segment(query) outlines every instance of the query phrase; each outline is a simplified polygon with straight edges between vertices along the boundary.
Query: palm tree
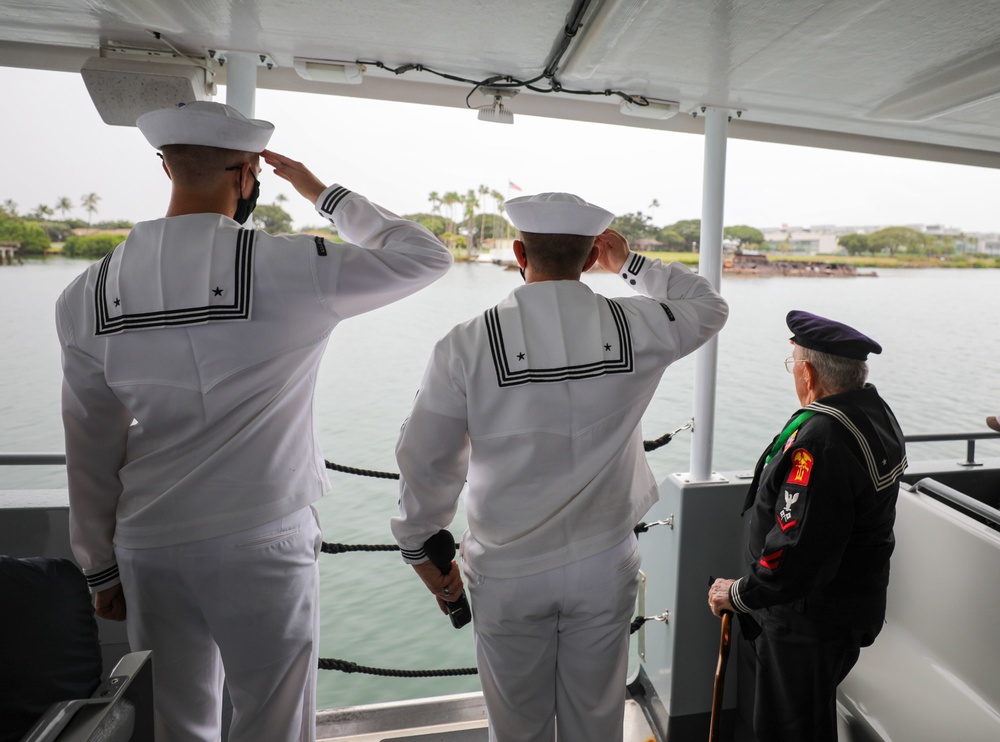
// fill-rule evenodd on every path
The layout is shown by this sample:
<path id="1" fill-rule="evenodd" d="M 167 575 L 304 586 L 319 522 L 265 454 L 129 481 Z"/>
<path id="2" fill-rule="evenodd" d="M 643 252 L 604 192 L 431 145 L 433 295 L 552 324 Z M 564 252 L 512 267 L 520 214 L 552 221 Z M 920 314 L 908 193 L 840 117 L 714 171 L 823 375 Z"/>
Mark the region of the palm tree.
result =
<path id="1" fill-rule="evenodd" d="M 440 209 L 442 202 L 441 198 L 437 191 L 433 191 L 428 195 L 428 199 L 431 204 L 431 210 L 432 214 L 438 215 L 440 213 Z"/>
<path id="2" fill-rule="evenodd" d="M 64 221 L 66 218 L 66 213 L 73 208 L 73 204 L 69 198 L 64 196 L 59 198 L 55 206 L 56 210 L 60 211 Z"/>
<path id="3" fill-rule="evenodd" d="M 478 193 L 481 198 L 480 201 L 481 206 L 480 211 L 480 219 L 479 242 L 480 246 L 482 245 L 483 237 L 485 234 L 485 221 L 486 211 L 484 206 L 482 206 L 482 199 L 491 195 L 491 189 L 484 184 L 479 186 Z"/>
<path id="4" fill-rule="evenodd" d="M 479 202 L 476 197 L 476 191 L 470 188 L 462 200 L 464 207 L 464 214 L 466 225 L 467 237 L 467 245 L 470 256 L 475 253 L 476 242 L 474 238 L 474 225 L 475 209 L 479 206 Z"/>
<path id="5" fill-rule="evenodd" d="M 17 216 L 17 210 L 18 206 L 16 202 L 11 199 L 6 199 L 3 205 L 4 209 L 10 216 L 15 217 Z"/>
<path id="6" fill-rule="evenodd" d="M 449 191 L 444 194 L 441 199 L 442 204 L 449 208 L 446 217 L 448 224 L 448 231 L 454 240 L 454 235 L 457 231 L 457 225 L 454 216 L 454 206 L 463 200 L 456 191 Z"/>
<path id="7" fill-rule="evenodd" d="M 504 225 L 504 238 L 509 237 L 509 225 L 507 221 L 503 216 L 504 210 L 504 194 L 497 190 L 492 190 L 490 195 L 494 199 L 497 209 L 497 218 L 502 220 Z M 494 224 L 493 235 L 495 240 L 497 236 L 497 227 L 495 222 Z"/>
<path id="8" fill-rule="evenodd" d="M 95 193 L 81 195 L 81 205 L 88 213 L 88 229 L 91 223 L 93 214 L 97 211 L 97 204 L 101 198 Z"/>
<path id="9" fill-rule="evenodd" d="M 48 217 L 52 216 L 54 212 L 52 208 L 45 204 L 39 204 L 36 208 L 35 213 L 35 217 L 40 221 L 44 221 Z"/>

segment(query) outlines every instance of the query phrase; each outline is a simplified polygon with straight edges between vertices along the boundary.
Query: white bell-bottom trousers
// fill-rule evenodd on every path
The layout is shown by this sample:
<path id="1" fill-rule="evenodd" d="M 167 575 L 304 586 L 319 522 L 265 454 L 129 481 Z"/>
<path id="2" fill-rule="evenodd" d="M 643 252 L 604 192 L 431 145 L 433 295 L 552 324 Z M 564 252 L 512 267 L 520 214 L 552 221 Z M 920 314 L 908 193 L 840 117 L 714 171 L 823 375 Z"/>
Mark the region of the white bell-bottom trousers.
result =
<path id="1" fill-rule="evenodd" d="M 641 561 L 636 537 L 632 534 L 610 550 L 559 568 L 524 577 L 501 579 L 484 577 L 466 564 L 464 569 L 471 598 L 478 667 L 489 719 L 491 742 L 552 742 L 557 737 L 565 742 L 622 742 L 630 625 L 637 595 L 637 574 Z"/>
<path id="2" fill-rule="evenodd" d="M 322 536 L 314 508 L 307 507 L 270 523 L 227 536 L 171 546 L 145 549 L 115 548 L 126 599 L 128 638 L 133 651 L 152 650 L 157 742 L 213 742 L 220 739 L 222 694 L 224 680 L 234 706 L 229 741 L 310 742 L 315 739 L 315 687 L 318 657 L 318 557 Z"/>

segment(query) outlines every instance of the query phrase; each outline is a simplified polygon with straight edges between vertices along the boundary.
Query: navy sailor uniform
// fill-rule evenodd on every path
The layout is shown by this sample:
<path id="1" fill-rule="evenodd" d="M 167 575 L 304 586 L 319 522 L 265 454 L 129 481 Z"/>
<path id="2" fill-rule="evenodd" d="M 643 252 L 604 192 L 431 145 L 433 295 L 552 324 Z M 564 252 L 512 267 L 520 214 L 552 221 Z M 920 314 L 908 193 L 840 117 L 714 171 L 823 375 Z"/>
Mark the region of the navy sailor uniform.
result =
<path id="1" fill-rule="evenodd" d="M 857 660 L 860 647 L 872 644 L 884 621 L 898 483 L 906 465 L 903 435 L 892 412 L 870 383 L 862 388 L 826 397 L 795 413 L 788 425 L 798 424 L 781 446 L 769 445 L 758 462 L 744 508 L 749 514 L 748 573 L 732 584 L 729 597 L 737 613 L 751 612 L 763 630 L 754 647 L 757 654 L 757 692 L 755 704 L 755 728 L 761 740 L 836 740 L 835 688 Z"/>

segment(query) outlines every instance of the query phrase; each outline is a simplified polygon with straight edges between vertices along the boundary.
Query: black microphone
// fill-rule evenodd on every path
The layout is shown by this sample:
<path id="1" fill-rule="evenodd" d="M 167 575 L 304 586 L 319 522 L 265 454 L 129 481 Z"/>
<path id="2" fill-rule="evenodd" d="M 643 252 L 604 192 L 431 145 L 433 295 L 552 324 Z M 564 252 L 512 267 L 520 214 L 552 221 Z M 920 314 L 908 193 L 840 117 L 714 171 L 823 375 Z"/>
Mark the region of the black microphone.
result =
<path id="1" fill-rule="evenodd" d="M 442 575 L 447 575 L 451 570 L 454 557 L 456 553 L 454 538 L 448 530 L 442 529 L 424 542 L 424 550 L 429 559 L 440 571 Z M 458 629 L 469 623 L 472 618 L 470 606 L 464 591 L 459 596 L 455 601 L 445 601 L 445 605 L 448 611 L 449 617 L 454 628 Z"/>

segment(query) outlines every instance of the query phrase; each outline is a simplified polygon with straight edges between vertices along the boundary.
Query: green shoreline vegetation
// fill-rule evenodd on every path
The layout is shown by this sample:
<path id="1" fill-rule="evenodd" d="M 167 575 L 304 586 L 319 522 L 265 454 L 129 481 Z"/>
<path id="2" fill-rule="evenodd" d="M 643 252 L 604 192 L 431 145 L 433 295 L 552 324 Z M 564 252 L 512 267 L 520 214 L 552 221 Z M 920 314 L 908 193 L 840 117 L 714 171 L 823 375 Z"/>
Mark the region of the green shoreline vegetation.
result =
<path id="1" fill-rule="evenodd" d="M 874 232 L 843 234 L 837 239 L 843 254 L 807 254 L 793 250 L 790 235 L 780 243 L 766 242 L 761 230 L 743 224 L 724 228 L 724 239 L 739 252 L 765 255 L 772 261 L 849 265 L 859 268 L 1000 268 L 1000 257 L 981 253 L 975 236 L 929 234 L 906 227 L 888 227 Z M 20 244 L 23 258 L 53 255 L 100 259 L 122 241 L 133 223 L 125 220 L 92 222 L 101 197 L 92 193 L 81 196 L 79 207 L 88 213 L 87 221 L 65 217 L 75 204 L 67 197 L 60 197 L 52 207 L 41 203 L 33 212 L 18 214 L 18 205 L 9 198 L 0 205 L 0 242 Z M 466 192 L 432 192 L 428 195 L 431 211 L 404 216 L 423 224 L 451 249 L 457 260 L 474 260 L 498 240 L 508 240 L 516 235 L 503 214 L 503 194 L 484 185 Z M 623 234 L 634 248 L 651 257 L 696 266 L 698 262 L 697 246 L 700 239 L 700 219 L 681 220 L 666 226 L 654 226 L 651 216 L 639 211 L 617 216 L 610 226 Z M 291 216 L 281 207 L 287 198 L 280 193 L 273 204 L 259 204 L 253 215 L 255 227 L 271 233 L 303 232 L 320 235 L 337 242 L 340 238 L 329 224 L 294 230 Z M 63 215 L 61 221 L 54 218 L 56 211 Z M 655 199 L 649 208 L 660 206 Z"/>

